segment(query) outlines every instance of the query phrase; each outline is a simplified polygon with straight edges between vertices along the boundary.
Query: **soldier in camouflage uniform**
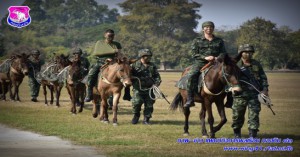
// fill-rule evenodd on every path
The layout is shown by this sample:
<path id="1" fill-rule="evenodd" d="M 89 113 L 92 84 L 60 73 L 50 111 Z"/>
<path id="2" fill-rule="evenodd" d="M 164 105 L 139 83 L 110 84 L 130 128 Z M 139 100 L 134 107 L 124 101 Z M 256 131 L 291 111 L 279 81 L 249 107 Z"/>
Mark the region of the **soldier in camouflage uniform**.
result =
<path id="1" fill-rule="evenodd" d="M 134 79 L 133 82 L 133 93 L 134 95 L 132 99 L 133 113 L 134 115 L 132 120 L 132 124 L 137 124 L 139 120 L 141 108 L 142 104 L 144 104 L 144 117 L 143 124 L 150 124 L 150 121 L 149 121 L 152 116 L 153 110 L 153 104 L 156 102 L 150 98 L 149 92 L 149 88 L 153 85 L 159 86 L 161 82 L 161 78 L 159 73 L 158 72 L 157 68 L 154 63 L 150 62 L 152 56 L 152 52 L 148 49 L 143 49 L 139 51 L 139 55 L 140 60 L 132 64 L 132 78 L 137 77 L 138 79 Z M 139 78 L 140 81 L 138 81 Z"/>
<path id="2" fill-rule="evenodd" d="M 188 83 L 188 96 L 186 104 L 184 104 L 184 107 L 189 107 L 194 106 L 194 93 L 196 90 L 195 88 L 197 85 L 198 78 L 200 74 L 200 69 L 206 64 L 210 61 L 213 61 L 216 57 L 220 57 L 222 55 L 226 53 L 224 42 L 221 38 L 219 38 L 213 35 L 213 32 L 215 27 L 213 22 L 209 21 L 202 23 L 202 27 L 203 35 L 194 39 L 191 48 L 192 57 L 195 59 L 194 65 L 193 63 L 192 67 L 187 75 L 189 76 Z"/>
<path id="3" fill-rule="evenodd" d="M 96 84 L 98 76 L 100 69 L 100 67 L 106 63 L 107 61 L 111 61 L 116 55 L 120 55 L 121 53 L 122 46 L 121 45 L 119 42 L 113 41 L 115 35 L 113 30 L 109 29 L 107 30 L 106 30 L 104 34 L 105 40 L 100 40 L 96 42 L 94 50 L 92 54 L 97 60 L 95 64 L 91 67 L 88 73 L 87 80 L 87 94 L 85 100 L 85 102 L 88 102 L 92 100 L 92 91 L 94 86 L 96 86 Z M 104 55 L 104 53 L 107 53 L 107 55 Z"/>
<path id="4" fill-rule="evenodd" d="M 234 96 L 233 107 L 232 105 L 233 115 L 233 122 L 232 127 L 236 138 L 241 138 L 241 129 L 244 123 L 245 118 L 244 118 L 247 107 L 248 107 L 248 122 L 249 136 L 254 138 L 257 137 L 257 133 L 259 128 L 259 113 L 261 109 L 261 105 L 258 99 L 258 92 L 251 86 L 243 82 L 244 81 L 248 82 L 255 86 L 255 88 L 259 90 L 263 93 L 268 96 L 268 83 L 266 75 L 260 63 L 252 58 L 254 52 L 254 47 L 248 44 L 244 44 L 239 46 L 238 51 L 239 55 L 238 58 L 242 60 L 238 62 L 238 66 L 241 68 L 242 74 L 240 79 L 241 81 L 242 92 L 239 96 Z"/>
<path id="5" fill-rule="evenodd" d="M 76 48 L 73 53 L 73 58 L 70 60 L 80 60 L 81 66 L 82 71 L 81 69 L 81 71 L 83 75 L 83 76 L 87 75 L 89 69 L 90 63 L 88 59 L 82 56 L 82 50 L 80 48 Z"/>
<path id="6" fill-rule="evenodd" d="M 29 78 L 28 82 L 30 89 L 31 97 L 32 97 L 31 101 L 36 102 L 37 102 L 37 98 L 39 94 L 40 86 L 40 84 L 36 79 L 37 74 L 40 72 L 43 61 L 41 61 L 39 57 L 40 55 L 40 51 L 38 50 L 33 50 L 33 51 L 29 60 L 29 71 L 28 78 Z"/>

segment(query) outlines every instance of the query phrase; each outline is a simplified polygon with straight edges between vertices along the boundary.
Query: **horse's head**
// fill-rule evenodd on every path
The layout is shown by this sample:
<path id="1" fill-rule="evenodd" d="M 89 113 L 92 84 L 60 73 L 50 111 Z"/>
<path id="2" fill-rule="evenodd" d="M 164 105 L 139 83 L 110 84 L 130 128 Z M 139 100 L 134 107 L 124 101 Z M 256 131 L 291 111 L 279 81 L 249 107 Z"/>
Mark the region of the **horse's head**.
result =
<path id="1" fill-rule="evenodd" d="M 21 74 L 28 75 L 29 68 L 28 67 L 28 58 L 31 56 L 24 53 L 20 54 L 22 55 L 16 55 L 12 57 L 13 62 L 12 62 L 11 66 L 14 70 L 17 73 Z"/>
<path id="2" fill-rule="evenodd" d="M 66 67 L 71 64 L 70 60 L 69 59 L 69 55 L 66 56 L 63 54 L 56 56 L 55 61 L 59 68 L 60 69 L 62 69 Z"/>
<path id="3" fill-rule="evenodd" d="M 81 71 L 81 64 L 80 60 L 75 60 L 71 62 L 71 66 L 70 66 L 68 78 L 67 80 L 68 84 L 78 84 L 83 78 L 84 77 Z"/>
<path id="4" fill-rule="evenodd" d="M 118 64 L 116 71 L 117 69 L 117 76 L 125 87 L 130 86 L 132 85 L 131 78 L 131 70 L 130 61 L 125 57 L 121 58 L 115 59 Z"/>
<path id="5" fill-rule="evenodd" d="M 217 60 L 221 63 L 222 63 L 221 71 L 220 73 L 222 82 L 228 86 L 230 91 L 232 91 L 233 94 L 237 94 L 242 91 L 242 90 L 239 84 L 239 79 L 238 81 L 241 72 L 239 67 L 236 65 L 236 61 L 230 57 L 227 54 Z"/>

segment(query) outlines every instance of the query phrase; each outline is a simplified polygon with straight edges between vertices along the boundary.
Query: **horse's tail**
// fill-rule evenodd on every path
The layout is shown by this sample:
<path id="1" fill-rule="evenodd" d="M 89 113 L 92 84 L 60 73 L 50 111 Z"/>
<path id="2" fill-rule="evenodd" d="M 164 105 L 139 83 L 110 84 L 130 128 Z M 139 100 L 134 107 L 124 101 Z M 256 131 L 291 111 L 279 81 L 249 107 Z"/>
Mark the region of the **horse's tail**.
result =
<path id="1" fill-rule="evenodd" d="M 173 111 L 177 109 L 179 105 L 181 110 L 183 107 L 183 99 L 180 92 L 178 92 L 178 93 L 174 98 L 170 106 L 170 110 L 174 110 Z"/>

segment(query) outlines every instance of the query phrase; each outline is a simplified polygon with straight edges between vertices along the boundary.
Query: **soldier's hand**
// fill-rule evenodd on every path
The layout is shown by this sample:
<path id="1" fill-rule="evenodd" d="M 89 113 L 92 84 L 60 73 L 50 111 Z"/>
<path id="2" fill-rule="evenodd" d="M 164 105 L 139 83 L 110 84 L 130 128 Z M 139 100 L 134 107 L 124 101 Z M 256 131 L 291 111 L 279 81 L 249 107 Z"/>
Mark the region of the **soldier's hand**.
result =
<path id="1" fill-rule="evenodd" d="M 261 92 L 267 96 L 269 96 L 268 91 L 266 90 L 264 90 Z"/>

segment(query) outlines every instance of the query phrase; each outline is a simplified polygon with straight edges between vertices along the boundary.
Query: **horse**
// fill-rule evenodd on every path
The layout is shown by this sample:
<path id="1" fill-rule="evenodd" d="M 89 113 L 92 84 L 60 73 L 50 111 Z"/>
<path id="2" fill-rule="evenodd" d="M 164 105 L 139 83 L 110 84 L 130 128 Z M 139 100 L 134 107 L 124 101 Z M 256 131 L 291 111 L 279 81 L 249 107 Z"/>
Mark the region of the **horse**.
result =
<path id="1" fill-rule="evenodd" d="M 50 91 L 51 97 L 50 104 L 52 105 L 54 100 L 53 93 L 54 91 L 56 94 L 56 106 L 58 107 L 60 106 L 59 101 L 61 90 L 64 85 L 64 79 L 60 79 L 65 71 L 67 66 L 70 65 L 69 57 L 68 55 L 66 56 L 62 54 L 63 55 L 56 56 L 54 60 L 54 63 L 50 63 L 50 65 L 46 65 L 46 70 L 42 71 L 41 77 L 41 84 L 43 88 L 43 92 L 45 99 L 45 105 L 48 105 L 47 94 L 47 86 Z M 54 74 L 54 78 L 46 78 L 44 73 L 48 73 L 47 72 L 51 74 L 53 76 Z"/>
<path id="2" fill-rule="evenodd" d="M 211 63 L 210 67 L 209 67 L 207 72 L 204 76 L 202 75 L 203 86 L 200 91 L 196 93 L 194 98 L 195 102 L 201 103 L 201 110 L 199 115 L 202 128 L 202 135 L 204 138 L 208 136 L 205 124 L 206 111 L 208 115 L 208 120 L 210 132 L 210 137 L 215 139 L 215 133 L 220 130 L 227 121 L 224 106 L 224 99 L 226 95 L 225 91 L 225 87 L 229 86 L 232 92 L 239 93 L 242 89 L 238 86 L 239 84 L 238 78 L 240 74 L 240 70 L 236 64 L 235 60 L 231 58 L 226 54 L 224 58 L 220 58 Z M 173 110 L 177 109 L 179 105 L 183 110 L 185 117 L 184 132 L 184 136 L 189 136 L 189 123 L 190 107 L 183 107 L 187 100 L 187 90 L 183 89 L 179 89 L 179 93 L 175 96 L 171 104 L 170 109 Z M 221 121 L 218 125 L 214 127 L 214 119 L 212 111 L 212 103 L 215 103 L 220 117 L 221 117 Z M 187 74 L 190 68 L 188 68 L 182 73 L 182 78 Z"/>
<path id="3" fill-rule="evenodd" d="M 20 54 L 22 55 L 14 55 L 11 59 L 11 63 L 10 68 L 8 73 L 1 73 L 0 76 L 0 80 L 2 95 L 2 99 L 5 100 L 6 100 L 6 85 L 10 93 L 10 99 L 13 100 L 20 101 L 19 94 L 19 87 L 23 80 L 26 75 L 28 75 L 29 69 L 27 64 L 28 62 L 28 58 L 31 56 L 24 53 Z M 14 88 L 14 91 L 12 91 L 12 88 Z"/>
<path id="4" fill-rule="evenodd" d="M 126 57 L 123 58 L 115 58 L 110 62 L 105 65 L 102 69 L 101 77 L 98 78 L 98 82 L 97 89 L 99 92 L 101 99 L 100 115 L 99 118 L 101 122 L 108 123 L 108 121 L 109 123 L 107 109 L 108 111 L 108 105 L 107 101 L 109 97 L 109 96 L 113 95 L 113 105 L 112 109 L 113 113 L 113 125 L 118 125 L 117 122 L 117 111 L 118 107 L 119 99 L 121 95 L 121 91 L 124 87 L 128 87 L 132 85 L 131 78 L 131 69 L 130 65 L 131 61 L 128 61 Z M 97 118 L 97 107 L 96 103 L 93 103 L 93 116 Z"/>
<path id="5" fill-rule="evenodd" d="M 78 113 L 82 112 L 84 104 L 84 101 L 86 88 L 85 84 L 81 82 L 84 78 L 81 67 L 81 63 L 80 60 L 74 60 L 68 70 L 68 74 L 66 80 L 66 87 L 71 99 L 72 106 L 70 112 L 74 114 L 76 114 L 76 104 L 79 104 L 80 107 Z"/>

